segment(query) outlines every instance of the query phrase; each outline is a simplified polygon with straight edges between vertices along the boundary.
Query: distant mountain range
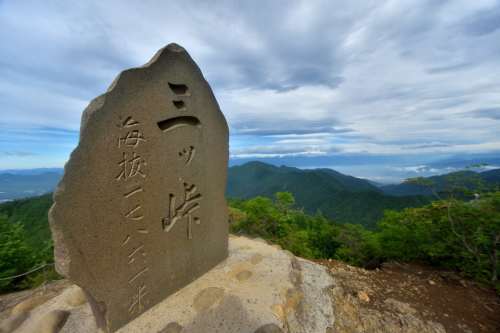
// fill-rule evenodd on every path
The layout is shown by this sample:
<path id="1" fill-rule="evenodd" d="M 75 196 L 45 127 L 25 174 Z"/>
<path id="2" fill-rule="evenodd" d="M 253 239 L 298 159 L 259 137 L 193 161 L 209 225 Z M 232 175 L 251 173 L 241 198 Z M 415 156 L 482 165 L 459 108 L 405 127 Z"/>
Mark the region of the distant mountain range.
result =
<path id="1" fill-rule="evenodd" d="M 254 161 L 242 165 L 229 167 L 228 175 L 227 196 L 234 199 L 246 199 L 258 196 L 273 197 L 276 192 L 288 191 L 294 194 L 298 206 L 303 208 L 308 213 L 320 212 L 326 216 L 340 223 L 358 223 L 372 228 L 386 209 L 399 209 L 424 205 L 432 199 L 430 189 L 418 185 L 403 183 L 395 185 L 383 185 L 367 180 L 346 175 L 330 169 L 301 169 L 283 166 L 279 167 L 261 162 Z M 62 175 L 62 169 L 39 169 L 18 171 L 13 170 L 8 173 L 0 173 L 0 202 L 21 198 L 36 196 L 53 191 Z M 462 171 L 440 176 L 428 177 L 435 183 L 438 192 L 449 185 L 450 178 L 458 179 L 469 188 L 474 188 L 478 179 L 487 184 L 500 184 L 500 169 L 478 173 L 471 171 Z"/>
<path id="2" fill-rule="evenodd" d="M 479 186 L 491 186 L 500 185 L 500 169 L 496 169 L 478 173 L 471 171 L 460 171 L 442 175 L 429 177 L 425 179 L 432 181 L 435 192 L 441 192 L 454 186 L 453 184 L 468 188 L 469 189 L 475 189 Z M 395 196 L 421 195 L 432 196 L 432 191 L 429 187 L 404 182 L 400 184 L 384 185 L 378 186 L 384 193 Z"/>
<path id="3" fill-rule="evenodd" d="M 36 196 L 44 194 L 53 191 L 62 176 L 62 170 L 58 171 L 53 171 L 37 173 L 32 173 L 28 172 L 24 173 L 0 173 L 0 202 L 21 198 Z"/>
<path id="4" fill-rule="evenodd" d="M 458 156 L 452 157 L 429 163 L 429 166 L 435 168 L 448 168 L 463 169 L 476 164 L 485 164 L 489 166 L 500 166 L 500 160 L 499 153 L 494 154 L 473 154 L 466 156 Z"/>
<path id="5" fill-rule="evenodd" d="M 62 174 L 64 169 L 60 168 L 35 168 L 33 169 L 8 169 L 0 170 L 0 175 L 4 174 L 21 175 L 38 175 L 48 173 L 57 173 Z"/>
<path id="6" fill-rule="evenodd" d="M 296 199 L 297 206 L 302 207 L 309 213 L 320 212 L 326 216 L 340 223 L 358 223 L 372 228 L 386 209 L 401 209 L 407 207 L 420 206 L 429 202 L 429 198 L 421 196 L 414 196 L 398 197 L 384 194 L 382 190 L 366 180 L 344 175 L 330 169 L 313 169 L 305 170 L 284 166 L 278 167 L 260 162 L 250 162 L 243 165 L 229 168 L 227 194 L 228 198 L 238 198 L 245 199 L 260 196 L 272 197 L 276 192 L 285 191 L 293 193 Z"/>

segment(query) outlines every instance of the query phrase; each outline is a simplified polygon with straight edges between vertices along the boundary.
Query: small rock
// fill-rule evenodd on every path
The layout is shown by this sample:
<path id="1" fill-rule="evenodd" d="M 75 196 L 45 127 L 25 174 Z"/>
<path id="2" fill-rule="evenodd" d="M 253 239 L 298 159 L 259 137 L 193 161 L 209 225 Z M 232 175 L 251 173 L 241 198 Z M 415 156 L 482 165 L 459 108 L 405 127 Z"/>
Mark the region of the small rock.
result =
<path id="1" fill-rule="evenodd" d="M 71 312 L 60 310 L 53 310 L 40 319 L 37 325 L 38 329 L 37 333 L 55 333 L 59 332 L 64 325 L 67 319 Z"/>
<path id="2" fill-rule="evenodd" d="M 21 302 L 14 307 L 11 312 L 12 315 L 16 315 L 22 313 L 26 313 L 30 311 L 36 307 L 44 303 L 51 298 L 51 296 L 42 294 L 37 294 Z"/>
<path id="3" fill-rule="evenodd" d="M 282 333 L 283 331 L 280 327 L 275 324 L 271 323 L 272 324 L 266 324 L 258 328 L 255 332 L 256 333 Z"/>
<path id="4" fill-rule="evenodd" d="M 367 293 L 363 291 L 359 291 L 357 294 L 358 298 L 362 301 L 366 303 L 370 302 L 370 299 Z"/>
<path id="5" fill-rule="evenodd" d="M 157 333 L 181 333 L 183 329 L 183 327 L 179 324 L 176 322 L 170 322 L 165 328 L 159 332 Z"/>
<path id="6" fill-rule="evenodd" d="M 249 270 L 245 270 L 240 272 L 236 275 L 236 277 L 240 282 L 248 279 L 252 276 L 252 272 L 248 271 Z"/>
<path id="7" fill-rule="evenodd" d="M 387 305 L 395 311 L 396 311 L 402 314 L 408 315 L 414 315 L 418 312 L 408 304 L 391 298 L 388 298 L 383 302 Z"/>
<path id="8" fill-rule="evenodd" d="M 458 326 L 461 330 L 462 332 L 467 333 L 472 333 L 473 331 L 468 328 L 468 326 L 462 323 L 459 323 Z"/>
<path id="9" fill-rule="evenodd" d="M 214 304 L 219 301 L 223 298 L 225 292 L 222 288 L 214 287 L 210 287 L 203 290 L 196 295 L 193 304 L 193 306 L 197 312 L 205 310 L 209 308 Z"/>
<path id="10" fill-rule="evenodd" d="M 87 302 L 87 298 L 86 298 L 85 294 L 81 288 L 77 286 L 73 286 L 65 291 L 64 296 L 66 304 L 71 305 L 69 306 L 75 307 L 79 306 Z"/>
<path id="11" fill-rule="evenodd" d="M 12 332 L 24 322 L 29 315 L 28 312 L 23 312 L 16 314 L 12 315 L 1 323 L 0 326 L 0 332 L 3 333 L 8 333 Z"/>
<path id="12" fill-rule="evenodd" d="M 428 280 L 428 283 L 431 285 L 437 285 L 435 284 L 437 283 L 432 280 Z"/>

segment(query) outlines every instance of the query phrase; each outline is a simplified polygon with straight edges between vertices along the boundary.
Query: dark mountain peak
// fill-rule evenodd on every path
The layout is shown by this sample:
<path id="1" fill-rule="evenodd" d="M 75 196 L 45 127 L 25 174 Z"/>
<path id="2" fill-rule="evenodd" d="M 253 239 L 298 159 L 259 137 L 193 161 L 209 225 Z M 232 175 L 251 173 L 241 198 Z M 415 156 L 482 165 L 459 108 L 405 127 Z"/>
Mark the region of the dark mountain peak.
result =
<path id="1" fill-rule="evenodd" d="M 500 184 L 500 167 L 499 169 L 495 169 L 486 171 L 480 173 L 481 177 L 484 181 L 493 183 Z"/>
<path id="2" fill-rule="evenodd" d="M 326 168 L 312 169 L 302 169 L 286 166 L 277 166 L 258 161 L 251 161 L 239 166 L 232 167 L 228 170 L 233 170 L 232 174 L 245 172 L 247 176 L 251 174 L 263 178 L 277 176 L 285 177 L 285 183 L 289 183 L 290 179 L 285 176 L 292 177 L 298 181 L 297 177 L 306 184 L 313 182 L 318 182 L 331 187 L 338 191 L 344 190 L 347 191 L 379 191 L 379 189 L 371 184 L 366 180 L 346 175 L 334 170 Z M 263 179 L 254 179 L 257 181 L 263 181 Z"/>
<path id="3" fill-rule="evenodd" d="M 301 169 L 284 166 L 279 167 L 261 162 L 256 161 L 229 168 L 227 194 L 228 198 L 235 198 L 248 199 L 257 196 L 264 196 L 272 198 L 276 192 L 286 191 L 292 193 L 295 197 L 297 206 L 312 214 L 320 211 L 327 216 L 339 222 L 359 223 L 372 226 L 382 215 L 384 209 L 392 209 L 418 205 L 424 201 L 418 198 L 396 198 L 385 195 L 367 180 L 345 175 L 332 169 Z"/>
<path id="4" fill-rule="evenodd" d="M 249 170 L 254 169 L 267 169 L 265 170 L 272 169 L 277 169 L 279 168 L 274 165 L 273 165 L 258 161 L 251 161 L 243 164 L 234 166 L 230 168 L 239 169 L 245 169 Z"/>
<path id="5" fill-rule="evenodd" d="M 266 167 L 277 168 L 277 167 L 271 164 L 266 163 L 259 161 L 251 161 L 235 167 Z"/>
<path id="6" fill-rule="evenodd" d="M 295 171 L 301 171 L 303 170 L 297 168 L 283 165 L 279 166 L 259 161 L 251 161 L 240 165 L 231 167 L 232 168 L 238 168 L 236 167 L 245 168 L 253 168 L 271 170 L 277 171 L 281 170 L 290 171 L 294 170 Z"/>

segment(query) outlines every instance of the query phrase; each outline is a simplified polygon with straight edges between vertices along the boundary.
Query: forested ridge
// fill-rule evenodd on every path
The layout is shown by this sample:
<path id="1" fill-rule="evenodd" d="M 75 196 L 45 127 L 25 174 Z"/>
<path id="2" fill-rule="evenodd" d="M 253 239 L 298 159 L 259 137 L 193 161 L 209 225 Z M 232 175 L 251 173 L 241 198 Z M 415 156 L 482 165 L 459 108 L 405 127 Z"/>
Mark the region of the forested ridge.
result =
<path id="1" fill-rule="evenodd" d="M 399 210 L 408 207 L 417 207 L 429 203 L 430 199 L 424 196 L 395 196 L 384 194 L 383 191 L 366 180 L 343 174 L 330 169 L 315 169 L 305 170 L 284 166 L 278 167 L 260 162 L 250 162 L 243 165 L 229 168 L 227 191 L 227 197 L 235 199 L 247 199 L 259 196 L 271 198 L 278 192 L 289 192 L 293 194 L 298 207 L 303 208 L 306 213 L 312 214 L 321 213 L 326 217 L 340 223 L 350 223 L 361 224 L 369 228 L 374 228 L 377 222 L 383 215 L 384 210 L 389 209 Z"/>
<path id="2" fill-rule="evenodd" d="M 399 209 L 386 209 L 375 225 L 369 229 L 354 220 L 349 223 L 341 222 L 328 216 L 320 209 L 310 213 L 290 191 L 280 191 L 264 196 L 229 199 L 229 228 L 232 233 L 264 238 L 281 246 L 299 256 L 312 259 L 338 259 L 353 265 L 369 268 L 374 268 L 387 261 L 417 262 L 453 270 L 482 283 L 499 288 L 498 280 L 500 241 L 500 190 L 480 183 L 471 190 L 455 179 L 455 183 L 460 185 L 446 191 L 436 190 L 433 181 L 428 179 L 413 179 L 406 183 L 432 188 L 436 196 L 417 207 L 404 207 L 404 203 Z M 5 292 L 35 286 L 56 276 L 52 266 L 52 243 L 46 215 L 52 203 L 51 194 L 38 197 L 0 204 L 0 291 Z M 363 183 L 356 183 L 360 193 L 372 193 L 371 201 L 364 201 L 365 206 L 380 199 L 378 191 L 365 191 L 368 186 Z M 12 279 L 8 278 L 45 264 L 49 266 L 32 274 Z M 352 179 L 344 179 L 336 185 L 343 186 Z M 332 200 L 331 204 L 341 206 L 341 201 Z M 357 207 L 362 213 L 364 208 Z"/>

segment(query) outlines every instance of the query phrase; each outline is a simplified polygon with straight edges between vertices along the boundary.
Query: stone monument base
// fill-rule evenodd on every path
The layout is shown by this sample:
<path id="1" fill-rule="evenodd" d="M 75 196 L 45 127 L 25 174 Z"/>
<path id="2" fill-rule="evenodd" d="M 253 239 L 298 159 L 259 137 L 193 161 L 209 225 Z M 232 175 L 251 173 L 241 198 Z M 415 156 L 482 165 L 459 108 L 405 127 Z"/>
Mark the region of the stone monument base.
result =
<path id="1" fill-rule="evenodd" d="M 243 237 L 229 237 L 229 258 L 201 277 L 150 309 L 136 319 L 120 329 L 119 333 L 133 333 L 222 332 L 232 333 L 236 332 L 263 333 L 288 332 L 329 332 L 328 328 L 333 324 L 334 319 L 332 302 L 329 293 L 333 280 L 325 267 L 296 257 L 276 246 L 272 246 L 261 240 L 253 240 Z M 96 325 L 89 305 L 80 301 L 80 289 L 73 285 L 54 298 L 33 310 L 15 333 L 40 332 L 39 327 L 53 327 L 45 332 L 84 333 L 96 333 Z"/>

